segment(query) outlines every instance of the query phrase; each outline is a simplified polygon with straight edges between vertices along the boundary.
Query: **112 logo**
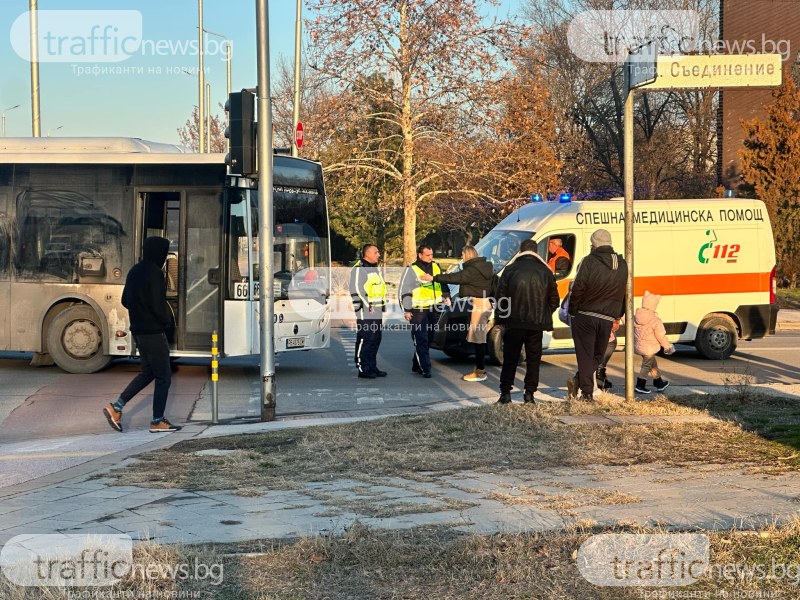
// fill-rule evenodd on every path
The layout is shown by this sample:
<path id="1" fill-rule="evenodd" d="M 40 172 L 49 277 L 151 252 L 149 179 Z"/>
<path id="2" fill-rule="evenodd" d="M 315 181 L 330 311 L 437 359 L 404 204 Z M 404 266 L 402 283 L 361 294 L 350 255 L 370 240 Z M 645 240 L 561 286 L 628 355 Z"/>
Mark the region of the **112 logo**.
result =
<path id="1" fill-rule="evenodd" d="M 711 241 L 706 243 L 701 246 L 698 255 L 698 259 L 700 263 L 706 264 L 712 260 L 717 260 L 722 259 L 729 263 L 733 263 L 737 262 L 739 253 L 741 249 L 740 244 L 717 244 L 717 237 L 714 230 L 707 230 L 706 235 L 711 237 Z"/>

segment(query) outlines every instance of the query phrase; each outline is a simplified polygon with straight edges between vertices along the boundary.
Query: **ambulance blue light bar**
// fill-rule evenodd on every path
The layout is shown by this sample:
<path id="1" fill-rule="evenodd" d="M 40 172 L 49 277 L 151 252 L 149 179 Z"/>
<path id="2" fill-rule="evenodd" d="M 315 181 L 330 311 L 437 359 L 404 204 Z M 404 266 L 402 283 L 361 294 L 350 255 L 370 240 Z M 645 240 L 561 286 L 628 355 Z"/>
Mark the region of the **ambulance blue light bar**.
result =
<path id="1" fill-rule="evenodd" d="M 559 203 L 570 203 L 572 199 L 572 197 L 570 193 L 567 192 L 565 193 L 560 194 L 559 199 Z"/>
<path id="2" fill-rule="evenodd" d="M 530 202 L 532 203 L 536 203 L 543 202 L 543 198 L 542 194 L 536 193 L 535 193 L 531 195 Z"/>

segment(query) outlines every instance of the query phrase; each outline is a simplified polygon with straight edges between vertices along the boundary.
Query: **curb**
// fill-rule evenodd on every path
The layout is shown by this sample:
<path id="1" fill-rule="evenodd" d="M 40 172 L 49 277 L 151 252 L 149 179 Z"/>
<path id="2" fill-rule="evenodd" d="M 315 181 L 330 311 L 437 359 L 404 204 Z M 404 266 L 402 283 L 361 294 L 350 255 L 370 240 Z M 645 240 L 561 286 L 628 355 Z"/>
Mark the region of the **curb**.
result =
<path id="1" fill-rule="evenodd" d="M 800 331 L 800 321 L 787 321 L 785 322 L 781 322 L 777 323 L 776 327 L 776 331 Z"/>
<path id="2" fill-rule="evenodd" d="M 37 478 L 0 488 L 0 500 L 16 495 L 33 491 L 59 484 L 74 478 L 106 471 L 116 466 L 125 459 L 150 451 L 166 448 L 185 440 L 197 437 L 209 426 L 199 423 L 185 425 L 182 430 L 176 432 L 153 434 L 157 436 L 152 442 L 103 455 L 88 461 L 67 468 L 63 470 L 50 473 Z"/>

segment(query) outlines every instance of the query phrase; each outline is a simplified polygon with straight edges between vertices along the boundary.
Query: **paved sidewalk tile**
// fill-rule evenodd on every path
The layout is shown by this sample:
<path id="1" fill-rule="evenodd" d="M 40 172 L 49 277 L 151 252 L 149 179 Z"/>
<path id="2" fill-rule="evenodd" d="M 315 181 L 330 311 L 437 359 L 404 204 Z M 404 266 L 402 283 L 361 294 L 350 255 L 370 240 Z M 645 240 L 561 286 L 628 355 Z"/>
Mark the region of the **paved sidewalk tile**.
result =
<path id="1" fill-rule="evenodd" d="M 607 417 L 598 415 L 591 415 L 569 416 L 557 416 L 556 419 L 562 423 L 568 425 L 612 425 L 616 423 Z"/>
<path id="2" fill-rule="evenodd" d="M 343 531 L 357 520 L 375 528 L 403 528 L 442 524 L 468 533 L 486 533 L 555 530 L 580 522 L 592 521 L 600 525 L 627 524 L 725 528 L 735 525 L 779 522 L 792 518 L 800 509 L 800 473 L 790 472 L 777 475 L 752 474 L 746 468 L 724 464 L 700 464 L 685 468 L 662 465 L 564 467 L 536 470 L 465 471 L 440 476 L 432 481 L 416 481 L 399 477 L 370 478 L 369 482 L 351 478 L 303 484 L 302 489 L 272 490 L 249 488 L 244 496 L 233 490 L 196 491 L 115 486 L 107 471 L 130 461 L 124 457 L 94 460 L 60 477 L 6 491 L 0 503 L 0 544 L 22 533 L 126 533 L 138 539 L 154 539 L 161 542 L 241 541 L 262 538 L 281 538 Z M 615 415 L 564 415 L 556 417 L 563 425 L 615 427 L 659 423 L 703 424 L 716 421 L 710 416 L 700 414 L 663 416 Z M 325 424 L 333 420 L 314 417 L 238 426 L 227 425 L 190 432 L 174 441 L 195 436 L 208 437 Z M 497 394 L 485 398 L 445 399 L 431 406 L 396 409 L 375 407 L 342 422 L 360 421 L 403 412 L 426 413 L 493 402 Z M 358 392 L 374 400 L 378 393 L 365 387 Z M 552 389 L 542 396 L 556 398 L 564 390 Z M 382 394 L 383 401 L 391 400 L 393 394 Z"/>

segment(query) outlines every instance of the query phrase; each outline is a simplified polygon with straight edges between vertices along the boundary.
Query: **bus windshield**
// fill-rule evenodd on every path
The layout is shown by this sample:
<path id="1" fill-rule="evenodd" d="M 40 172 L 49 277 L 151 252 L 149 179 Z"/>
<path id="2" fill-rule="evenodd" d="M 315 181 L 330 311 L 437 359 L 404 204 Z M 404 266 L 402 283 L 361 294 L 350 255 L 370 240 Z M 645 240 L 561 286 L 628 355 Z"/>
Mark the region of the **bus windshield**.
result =
<path id="1" fill-rule="evenodd" d="M 322 170 L 318 164 L 306 161 L 289 163 L 286 157 L 276 156 L 273 186 L 274 243 L 273 247 L 274 299 L 313 298 L 323 300 L 329 296 L 329 271 L 330 263 L 327 207 L 322 182 Z M 231 205 L 231 228 L 235 233 L 232 250 L 238 258 L 234 278 L 243 281 L 247 279 L 250 271 L 247 262 L 247 238 L 245 228 L 244 203 Z M 253 234 L 253 281 L 258 280 L 258 222 L 259 198 L 257 190 L 250 190 L 251 216 L 251 226 Z M 233 294 L 234 298 L 242 298 L 243 294 L 234 292 L 242 287 L 236 287 Z M 244 191 L 236 192 L 244 196 Z"/>

